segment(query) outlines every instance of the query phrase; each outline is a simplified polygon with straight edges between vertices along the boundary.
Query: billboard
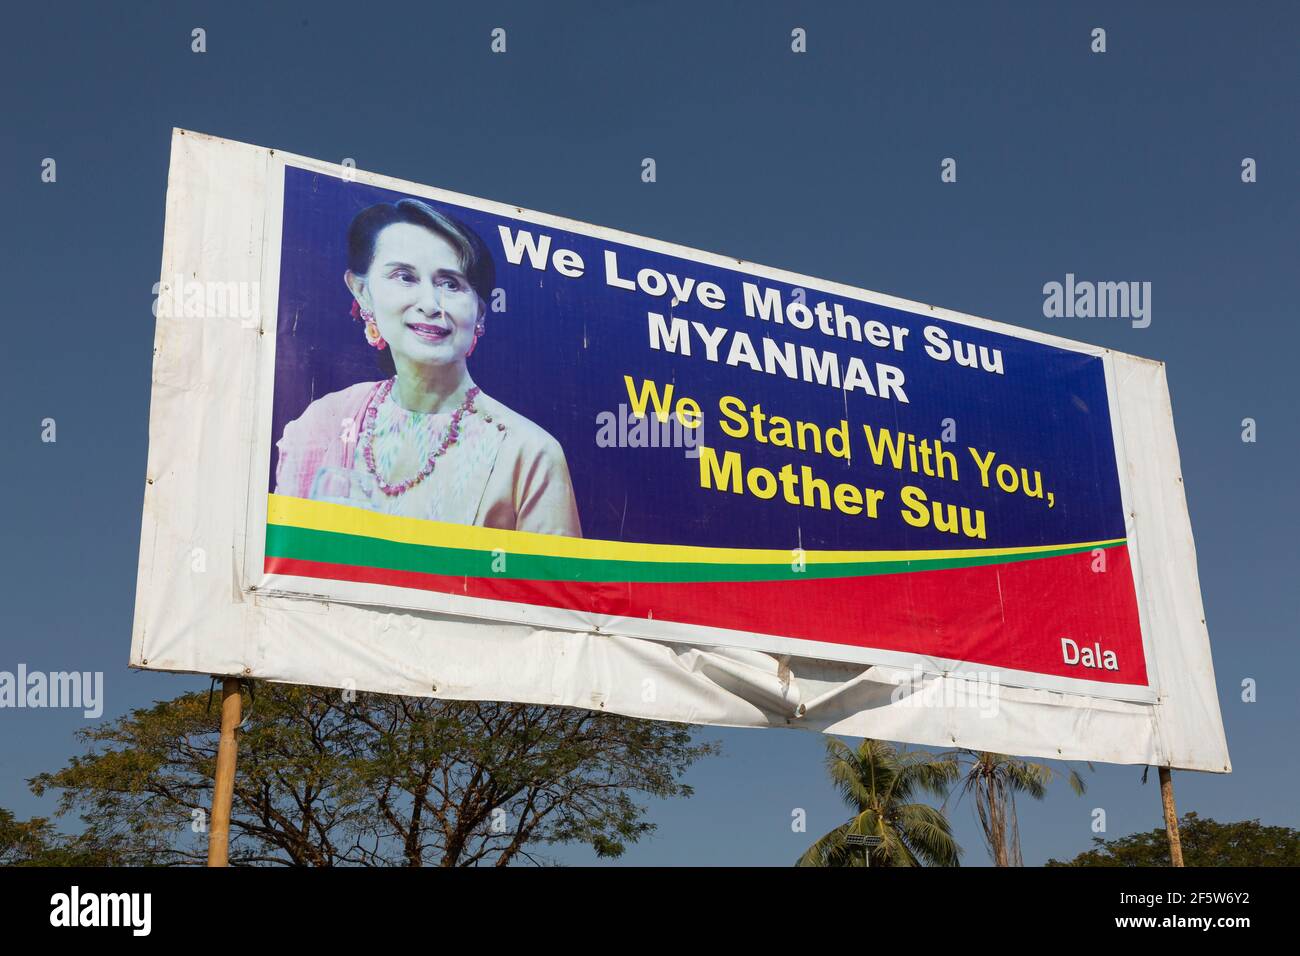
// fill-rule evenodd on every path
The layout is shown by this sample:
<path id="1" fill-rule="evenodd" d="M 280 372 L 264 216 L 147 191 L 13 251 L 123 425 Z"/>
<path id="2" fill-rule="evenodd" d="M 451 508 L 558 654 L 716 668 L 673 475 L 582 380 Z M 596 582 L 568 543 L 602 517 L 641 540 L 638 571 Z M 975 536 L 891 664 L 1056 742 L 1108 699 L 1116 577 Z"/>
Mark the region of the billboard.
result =
<path id="1" fill-rule="evenodd" d="M 1163 368 L 1159 363 L 792 273 L 269 150 L 177 130 L 173 138 L 133 664 L 401 693 L 569 704 L 657 718 L 752 726 L 788 726 L 1031 754 L 1228 770 Z M 994 705 L 957 707 L 963 692 L 993 688 Z"/>

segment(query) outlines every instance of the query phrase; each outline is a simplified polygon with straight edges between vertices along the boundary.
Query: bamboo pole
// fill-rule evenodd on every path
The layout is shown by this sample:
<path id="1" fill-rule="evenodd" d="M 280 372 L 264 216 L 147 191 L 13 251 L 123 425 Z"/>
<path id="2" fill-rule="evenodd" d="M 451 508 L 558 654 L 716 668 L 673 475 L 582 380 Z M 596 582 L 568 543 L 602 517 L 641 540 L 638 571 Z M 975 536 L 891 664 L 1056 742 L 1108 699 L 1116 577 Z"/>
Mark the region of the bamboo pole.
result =
<path id="1" fill-rule="evenodd" d="M 228 844 L 238 743 L 235 731 L 241 721 L 241 680 L 228 676 L 223 683 L 220 738 L 216 764 L 214 789 L 209 832 L 208 867 L 224 867 L 228 865 Z"/>
<path id="2" fill-rule="evenodd" d="M 1178 821 L 1174 798 L 1171 772 L 1168 767 L 1159 767 L 1159 774 L 1160 785 L 1164 815 L 1170 848 L 1171 865 L 1175 867 L 1184 867 Z"/>

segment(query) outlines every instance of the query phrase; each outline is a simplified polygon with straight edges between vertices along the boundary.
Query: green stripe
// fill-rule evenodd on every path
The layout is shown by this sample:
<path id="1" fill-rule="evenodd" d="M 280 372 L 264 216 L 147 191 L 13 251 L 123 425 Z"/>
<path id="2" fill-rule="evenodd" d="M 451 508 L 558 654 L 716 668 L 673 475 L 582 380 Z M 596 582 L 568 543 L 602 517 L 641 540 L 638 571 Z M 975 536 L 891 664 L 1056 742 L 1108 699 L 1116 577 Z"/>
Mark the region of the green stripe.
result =
<path id="1" fill-rule="evenodd" d="M 1004 564 L 1091 551 L 1093 547 L 1078 546 L 1020 555 L 979 555 L 959 558 L 817 564 L 807 564 L 804 571 L 795 571 L 790 564 L 722 564 L 607 560 L 507 553 L 497 556 L 492 552 L 395 542 L 382 539 L 271 524 L 267 526 L 266 556 L 443 575 L 531 580 L 557 580 L 603 582 L 669 582 L 758 581 L 852 577 Z"/>

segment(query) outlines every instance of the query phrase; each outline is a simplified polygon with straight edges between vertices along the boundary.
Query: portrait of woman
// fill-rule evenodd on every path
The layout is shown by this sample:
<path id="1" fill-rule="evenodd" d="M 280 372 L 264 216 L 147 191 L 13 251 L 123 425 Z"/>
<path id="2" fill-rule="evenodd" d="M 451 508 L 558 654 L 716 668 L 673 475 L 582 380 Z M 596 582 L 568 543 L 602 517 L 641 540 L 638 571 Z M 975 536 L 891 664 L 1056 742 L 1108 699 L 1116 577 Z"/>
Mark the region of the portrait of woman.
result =
<path id="1" fill-rule="evenodd" d="M 371 205 L 354 216 L 347 235 L 348 260 L 344 280 L 353 299 L 352 316 L 389 377 L 361 382 L 315 399 L 298 418 L 288 423 L 277 443 L 276 494 L 352 505 L 390 514 L 469 525 L 580 537 L 581 528 L 565 455 L 559 443 L 541 427 L 483 392 L 470 376 L 469 361 L 487 330 L 486 313 L 496 271 L 488 248 L 474 231 L 418 199 Z"/>

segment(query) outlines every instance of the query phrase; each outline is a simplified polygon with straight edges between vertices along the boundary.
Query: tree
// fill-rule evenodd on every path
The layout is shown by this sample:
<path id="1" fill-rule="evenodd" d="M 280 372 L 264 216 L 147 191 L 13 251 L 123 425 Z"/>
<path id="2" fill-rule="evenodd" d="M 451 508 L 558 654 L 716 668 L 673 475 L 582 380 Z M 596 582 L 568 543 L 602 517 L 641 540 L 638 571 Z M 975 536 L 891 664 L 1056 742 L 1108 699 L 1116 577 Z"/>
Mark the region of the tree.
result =
<path id="1" fill-rule="evenodd" d="M 961 750 L 959 759 L 970 759 L 959 795 L 973 795 L 986 845 L 997 867 L 1023 866 L 1015 802 L 1017 794 L 1024 794 L 1041 801 L 1055 775 L 1051 767 L 1002 754 Z M 1075 795 L 1082 795 L 1087 787 L 1077 771 L 1070 768 L 1067 779 Z"/>
<path id="2" fill-rule="evenodd" d="M 113 844 L 99 846 L 83 836 L 68 836 L 58 833 L 47 818 L 37 817 L 20 822 L 11 811 L 0 807 L 0 866 L 104 866 L 119 865 L 124 862 L 117 848 Z"/>
<path id="3" fill-rule="evenodd" d="M 1256 819 L 1232 823 L 1220 823 L 1210 818 L 1201 819 L 1194 811 L 1189 811 L 1179 820 L 1180 837 L 1185 865 L 1203 867 L 1226 866 L 1300 866 L 1300 831 L 1282 826 L 1264 826 Z M 1155 829 L 1110 840 L 1093 837 L 1094 847 L 1069 861 L 1048 860 L 1047 866 L 1159 867 L 1171 865 L 1167 831 L 1163 825 Z"/>
<path id="4" fill-rule="evenodd" d="M 19 821 L 12 812 L 0 807 L 0 866 L 12 866 L 29 864 L 43 855 L 51 844 L 55 836 L 53 828 L 47 819 L 38 817 L 27 821 Z"/>
<path id="5" fill-rule="evenodd" d="M 912 802 L 921 792 L 943 797 L 959 774 L 957 762 L 949 755 L 936 756 L 927 752 L 898 749 L 882 741 L 865 738 L 856 750 L 835 738 L 826 737 L 828 773 L 847 805 L 856 812 L 854 816 L 816 841 L 797 862 L 801 866 L 867 866 L 866 854 L 870 852 L 870 866 L 957 866 L 961 850 L 951 834 L 949 823 L 941 810 L 924 803 Z M 850 833 L 882 837 L 882 845 L 869 849 L 848 844 L 845 837 Z"/>
<path id="6" fill-rule="evenodd" d="M 659 797 L 690 796 L 680 777 L 695 760 L 717 751 L 715 744 L 692 744 L 689 727 L 582 710 L 507 703 L 466 702 L 361 694 L 349 703 L 339 691 L 280 684 L 259 684 L 240 737 L 230 843 L 231 865 L 505 865 L 520 861 L 542 862 L 541 846 L 582 842 L 611 858 L 653 829 L 632 794 Z M 36 795 L 59 789 L 58 814 L 80 811 L 89 845 L 112 848 L 118 859 L 168 865 L 202 862 L 206 855 L 206 827 L 219 730 L 219 713 L 200 692 L 135 711 L 112 723 L 79 732 L 89 751 L 56 772 L 41 774 L 29 782 Z"/>

